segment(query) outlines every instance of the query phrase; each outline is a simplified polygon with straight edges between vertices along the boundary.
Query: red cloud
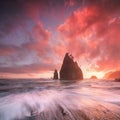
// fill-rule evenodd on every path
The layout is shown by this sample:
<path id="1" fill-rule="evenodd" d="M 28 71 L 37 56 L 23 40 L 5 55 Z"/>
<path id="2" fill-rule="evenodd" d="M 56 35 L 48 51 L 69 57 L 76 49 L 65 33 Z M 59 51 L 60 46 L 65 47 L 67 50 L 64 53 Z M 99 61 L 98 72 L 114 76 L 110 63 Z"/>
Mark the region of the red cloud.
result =
<path id="1" fill-rule="evenodd" d="M 75 0 L 64 0 L 65 2 L 65 6 L 74 6 L 75 5 L 77 1 Z"/>
<path id="2" fill-rule="evenodd" d="M 10 55 L 16 53 L 16 51 L 17 47 L 4 45 L 0 45 L 0 56 L 5 56 Z"/>
<path id="3" fill-rule="evenodd" d="M 32 0 L 28 2 L 26 2 L 23 4 L 23 8 L 26 13 L 27 16 L 36 22 L 39 21 L 39 16 L 40 18 L 41 11 L 43 11 L 43 10 L 45 6 L 46 5 L 42 2 L 36 0 L 32 1 Z"/>
<path id="4" fill-rule="evenodd" d="M 66 22 L 58 27 L 59 32 L 61 33 L 65 41 L 67 41 L 68 45 L 68 51 L 72 51 L 72 52 L 77 58 L 78 56 L 83 54 L 84 56 L 87 51 L 89 46 L 90 47 L 93 46 L 91 42 L 85 39 L 89 39 L 87 38 L 92 35 L 91 30 L 93 28 L 89 29 L 92 25 L 96 23 L 96 21 L 99 19 L 98 8 L 95 6 L 91 8 L 84 8 L 82 11 L 80 10 L 75 11 L 66 21 Z M 72 50 L 74 48 L 73 52 Z"/>
<path id="5" fill-rule="evenodd" d="M 9 62 L 14 65 L 8 65 L 6 68 L 6 65 L 1 63 L 0 73 L 14 73 L 18 74 L 25 73 L 40 73 L 45 71 L 49 71 L 53 70 L 56 65 L 56 63 L 54 63 L 54 59 L 52 55 L 52 52 L 50 42 L 51 33 L 47 30 L 43 28 L 42 24 L 39 21 L 33 28 L 31 33 L 28 34 L 29 40 L 29 42 L 25 43 L 18 47 L 7 45 L 9 46 L 1 45 L 0 48 L 0 55 L 6 55 L 10 60 Z M 28 63 L 25 62 L 28 60 Z M 14 55 L 10 55 L 13 54 L 14 52 Z M 30 60 L 27 59 L 29 58 Z M 52 65 L 51 63 L 52 60 Z M 34 52 L 34 56 L 33 54 Z"/>
<path id="6" fill-rule="evenodd" d="M 51 50 L 50 43 L 49 39 L 50 41 L 50 35 L 51 35 L 49 31 L 44 29 L 41 23 L 39 21 L 33 29 L 32 32 L 31 32 L 29 37 L 31 37 L 29 38 L 33 40 L 29 42 L 22 45 L 24 48 L 35 51 L 37 52 L 39 56 L 42 56 L 43 54 L 43 56 L 47 54 L 47 52 L 50 52 Z"/>
<path id="7" fill-rule="evenodd" d="M 65 12 L 64 7 L 65 7 L 64 4 L 70 6 L 74 5 L 74 0 L 69 0 L 65 1 L 67 0 L 63 1 L 65 0 L 60 1 L 52 0 L 53 1 L 49 0 L 31 0 L 28 2 L 24 2 L 26 1 L 22 2 L 25 4 L 22 4 L 22 8 L 25 12 L 26 16 L 36 22 L 38 22 L 40 19 L 40 17 L 44 17 L 45 15 L 46 19 L 52 19 L 49 17 L 53 16 L 51 17 L 55 19 L 54 20 L 60 21 L 60 19 L 64 17 L 63 13 Z"/>
<path id="8" fill-rule="evenodd" d="M 104 9 L 100 6 L 95 5 L 93 6 L 86 7 L 82 9 L 79 9 L 72 14 L 65 22 L 65 23 L 59 26 L 58 29 L 58 30 L 65 41 L 66 41 L 67 45 L 67 50 L 73 53 L 77 58 L 81 58 L 90 63 L 91 67 L 97 70 L 109 70 L 120 69 L 119 61 L 120 57 L 120 36 L 119 32 L 120 24 L 119 20 L 114 20 L 113 22 L 109 22 L 115 17 L 116 12 L 119 9 L 117 8 L 112 11 L 108 8 Z"/>

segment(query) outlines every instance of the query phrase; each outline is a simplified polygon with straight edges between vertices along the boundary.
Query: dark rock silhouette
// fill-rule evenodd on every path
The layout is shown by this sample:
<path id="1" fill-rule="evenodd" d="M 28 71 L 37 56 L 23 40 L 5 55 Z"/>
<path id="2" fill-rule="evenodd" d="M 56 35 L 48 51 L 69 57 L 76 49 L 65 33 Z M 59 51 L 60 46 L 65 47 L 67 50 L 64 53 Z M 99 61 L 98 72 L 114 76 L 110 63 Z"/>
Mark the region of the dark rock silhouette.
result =
<path id="1" fill-rule="evenodd" d="M 55 68 L 54 75 L 53 79 L 58 79 L 58 73 L 56 69 Z"/>
<path id="2" fill-rule="evenodd" d="M 104 77 L 106 79 L 113 79 L 120 78 L 120 70 L 115 70 L 117 71 L 111 71 L 105 74 Z"/>
<path id="3" fill-rule="evenodd" d="M 120 82 L 120 78 L 116 78 L 115 80 L 116 82 Z"/>
<path id="4" fill-rule="evenodd" d="M 60 79 L 63 80 L 74 80 L 81 79 L 82 80 L 83 79 L 83 75 L 82 71 L 78 65 L 77 62 L 74 62 L 73 57 L 73 56 L 68 54 L 67 52 L 64 58 L 62 66 L 60 72 Z"/>
<path id="5" fill-rule="evenodd" d="M 90 79 L 97 79 L 97 77 L 93 75 L 93 76 L 90 77 Z"/>

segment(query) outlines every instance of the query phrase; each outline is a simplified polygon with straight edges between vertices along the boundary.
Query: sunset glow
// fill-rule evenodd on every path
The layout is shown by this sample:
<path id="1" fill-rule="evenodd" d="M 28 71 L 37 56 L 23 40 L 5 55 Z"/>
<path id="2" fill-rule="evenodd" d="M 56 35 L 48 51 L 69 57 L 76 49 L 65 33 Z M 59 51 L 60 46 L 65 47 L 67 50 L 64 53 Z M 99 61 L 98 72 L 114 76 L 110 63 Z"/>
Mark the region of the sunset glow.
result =
<path id="1" fill-rule="evenodd" d="M 66 52 L 70 52 L 74 57 L 75 61 L 77 61 L 82 70 L 84 74 L 84 78 L 90 78 L 93 74 L 99 78 L 103 78 L 105 73 L 111 71 L 115 71 L 120 70 L 120 7 L 120 0 L 58 0 L 29 0 L 31 1 L 23 0 L 16 0 L 13 2 L 8 0 L 4 2 L 2 1 L 0 5 L 0 68 L 0 77 L 5 78 L 52 78 L 54 69 L 60 70 L 61 65 L 63 59 Z"/>

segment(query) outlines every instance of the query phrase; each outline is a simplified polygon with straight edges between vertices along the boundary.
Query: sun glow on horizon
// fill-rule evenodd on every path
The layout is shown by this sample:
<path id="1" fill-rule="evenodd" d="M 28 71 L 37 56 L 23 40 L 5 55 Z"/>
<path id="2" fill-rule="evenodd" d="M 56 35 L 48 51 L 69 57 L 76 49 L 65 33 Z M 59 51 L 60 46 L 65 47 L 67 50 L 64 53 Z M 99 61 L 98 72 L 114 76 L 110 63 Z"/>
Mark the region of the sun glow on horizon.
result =
<path id="1" fill-rule="evenodd" d="M 45 71 L 47 72 L 36 73 L 32 73 L 26 74 L 28 73 L 24 74 L 0 74 L 0 78 L 5 78 L 16 79 L 14 78 L 18 79 L 16 78 L 21 79 L 23 78 L 24 79 L 29 79 L 27 78 L 33 79 L 31 78 L 36 79 L 43 78 L 48 79 L 46 78 L 51 79 L 53 78 L 53 75 L 54 71 Z M 103 71 L 99 72 L 95 71 L 91 71 L 81 70 L 83 71 L 83 75 L 84 79 L 88 79 L 92 77 L 90 76 L 96 76 L 98 79 L 102 79 L 103 78 L 105 73 Z M 59 71 L 58 72 L 59 74 Z"/>
<path id="2" fill-rule="evenodd" d="M 99 72 L 93 71 L 89 71 L 91 72 L 84 72 L 83 75 L 84 73 L 84 78 L 91 78 L 91 76 L 95 76 L 99 79 L 102 79 L 103 78 L 105 73 L 103 71 Z"/>
<path id="3" fill-rule="evenodd" d="M 53 71 L 48 71 L 46 72 L 37 73 L 33 73 L 19 74 L 11 74 L 7 73 L 1 74 L 0 75 L 1 80 L 2 78 L 5 79 L 3 78 L 9 79 L 7 78 L 12 79 L 35 79 L 39 78 L 37 79 L 42 78 L 47 78 L 45 79 L 50 78 L 54 77 L 53 76 Z"/>

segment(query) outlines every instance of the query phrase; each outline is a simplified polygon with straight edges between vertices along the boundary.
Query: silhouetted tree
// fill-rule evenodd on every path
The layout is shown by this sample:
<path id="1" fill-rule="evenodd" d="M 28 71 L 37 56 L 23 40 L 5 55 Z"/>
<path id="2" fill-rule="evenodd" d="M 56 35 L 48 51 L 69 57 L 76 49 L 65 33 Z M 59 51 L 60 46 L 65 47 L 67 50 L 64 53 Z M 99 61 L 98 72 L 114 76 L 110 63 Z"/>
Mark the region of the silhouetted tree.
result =
<path id="1" fill-rule="evenodd" d="M 54 75 L 53 79 L 58 79 L 58 73 L 56 69 L 54 71 Z"/>

